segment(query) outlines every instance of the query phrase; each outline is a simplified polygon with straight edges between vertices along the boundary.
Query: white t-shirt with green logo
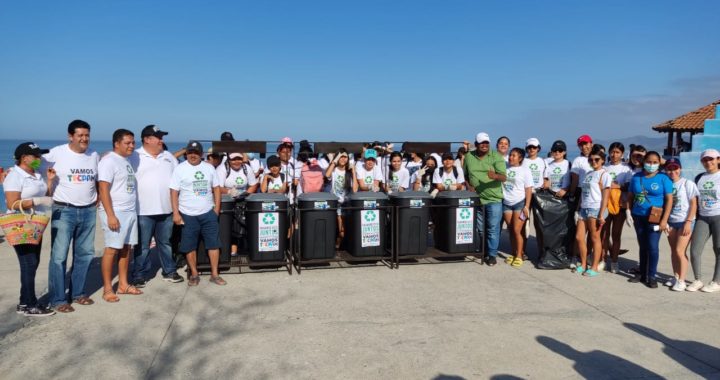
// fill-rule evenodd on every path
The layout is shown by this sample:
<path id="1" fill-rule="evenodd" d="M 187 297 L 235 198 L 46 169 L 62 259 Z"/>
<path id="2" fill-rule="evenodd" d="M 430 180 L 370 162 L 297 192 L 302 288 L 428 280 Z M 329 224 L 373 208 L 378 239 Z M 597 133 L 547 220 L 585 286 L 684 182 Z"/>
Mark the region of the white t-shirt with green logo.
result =
<path id="1" fill-rule="evenodd" d="M 128 160 L 114 152 L 110 152 L 101 159 L 98 165 L 98 181 L 106 182 L 110 184 L 110 195 L 113 210 L 122 211 L 135 211 L 137 200 L 137 184 L 134 170 Z M 99 206 L 100 210 L 105 210 L 102 201 Z"/>
<path id="2" fill-rule="evenodd" d="M 410 189 L 409 188 L 410 182 L 410 176 L 409 172 L 406 168 L 402 167 L 396 172 L 389 170 L 388 177 L 388 185 L 393 192 L 398 192 L 400 187 L 406 190 Z"/>
<path id="3" fill-rule="evenodd" d="M 703 174 L 698 181 L 697 185 L 699 193 L 700 193 L 698 205 L 698 211 L 701 216 L 716 216 L 720 215 L 720 171 L 713 174 Z"/>
<path id="4" fill-rule="evenodd" d="M 693 182 L 680 177 L 678 181 L 673 183 L 673 206 L 669 218 L 669 222 L 674 223 L 686 222 L 690 207 L 690 200 L 695 197 L 699 196 L 697 185 Z"/>
<path id="5" fill-rule="evenodd" d="M 523 166 L 515 166 L 506 168 L 506 181 L 502 184 L 503 199 L 503 203 L 508 206 L 511 206 L 525 200 L 525 189 L 534 187 L 534 183 L 532 175 L 529 169 Z"/>
<path id="6" fill-rule="evenodd" d="M 544 159 L 538 156 L 534 159 L 525 158 L 523 161 L 522 166 L 529 170 L 533 179 L 533 188 L 541 188 L 543 185 L 543 175 L 546 167 L 546 163 Z"/>
<path id="7" fill-rule="evenodd" d="M 281 189 L 283 184 L 282 175 L 279 175 L 276 177 L 271 176 L 268 171 L 268 173 L 263 174 L 261 178 L 261 181 L 263 181 L 265 176 L 269 176 L 270 179 L 268 180 L 267 189 L 268 193 L 271 190 L 279 190 Z"/>
<path id="8" fill-rule="evenodd" d="M 464 174 L 461 168 L 455 167 L 457 174 L 457 179 L 452 168 L 449 172 L 443 167 L 436 169 L 433 175 L 432 184 L 440 184 L 444 185 L 445 189 L 449 189 L 450 185 L 456 184 L 463 184 L 465 181 Z"/>
<path id="9" fill-rule="evenodd" d="M 377 170 L 377 165 L 370 171 L 366 170 L 365 165 L 357 165 L 355 169 L 357 179 L 361 183 L 366 184 L 364 185 L 372 189 L 373 181 L 376 180 L 380 182 L 383 182 L 382 175 L 381 171 Z"/>
<path id="10" fill-rule="evenodd" d="M 550 190 L 556 192 L 562 189 L 568 189 L 570 185 L 569 161 L 563 159 L 562 161 L 558 162 L 554 161 L 554 160 L 548 163 L 544 173 L 544 178 L 548 179 L 550 183 Z"/>
<path id="11" fill-rule="evenodd" d="M 623 186 L 631 181 L 633 174 L 632 169 L 628 165 L 624 163 L 613 165 L 609 164 L 605 166 L 605 169 L 610 176 L 613 182 L 614 183 L 619 186 Z"/>
<path id="12" fill-rule="evenodd" d="M 335 168 L 332 173 L 331 183 L 331 187 L 330 192 L 339 198 L 339 203 L 341 204 L 345 202 L 345 199 L 348 194 L 349 190 L 346 186 L 347 176 L 352 176 L 352 171 L 347 171 L 343 169 L 339 168 Z"/>
<path id="13" fill-rule="evenodd" d="M 251 186 L 255 185 L 257 182 L 251 167 L 248 165 L 244 165 L 244 170 L 242 166 L 238 171 L 231 168 L 227 169 L 224 165 L 219 165 L 216 171 L 221 184 L 227 189 L 234 188 L 241 192 L 246 191 Z"/>
<path id="14" fill-rule="evenodd" d="M 213 188 L 221 186 L 221 183 L 213 166 L 205 162 L 201 162 L 197 165 L 193 166 L 187 160 L 177 166 L 174 171 L 170 183 L 169 188 L 179 192 L 179 211 L 184 214 L 192 216 L 203 215 L 214 208 L 214 199 Z"/>

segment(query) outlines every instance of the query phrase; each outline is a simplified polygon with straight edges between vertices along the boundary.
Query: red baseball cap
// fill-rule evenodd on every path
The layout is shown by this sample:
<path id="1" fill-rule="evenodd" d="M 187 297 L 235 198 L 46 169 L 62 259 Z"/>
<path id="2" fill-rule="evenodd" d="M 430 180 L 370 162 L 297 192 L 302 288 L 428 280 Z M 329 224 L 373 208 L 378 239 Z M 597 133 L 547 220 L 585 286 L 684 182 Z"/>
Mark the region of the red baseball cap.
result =
<path id="1" fill-rule="evenodd" d="M 577 145 L 580 145 L 586 143 L 591 143 L 593 142 L 591 137 L 588 135 L 581 135 L 577 140 Z"/>

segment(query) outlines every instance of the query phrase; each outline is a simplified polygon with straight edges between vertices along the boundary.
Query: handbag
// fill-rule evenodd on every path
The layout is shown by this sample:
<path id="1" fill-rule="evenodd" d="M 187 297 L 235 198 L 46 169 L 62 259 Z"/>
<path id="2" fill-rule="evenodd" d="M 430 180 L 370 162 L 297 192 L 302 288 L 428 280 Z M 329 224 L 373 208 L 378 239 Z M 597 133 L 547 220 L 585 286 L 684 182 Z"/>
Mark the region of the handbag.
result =
<path id="1" fill-rule="evenodd" d="M 660 224 L 662 217 L 663 212 L 663 208 L 659 207 L 651 206 L 650 211 L 648 218 L 648 222 L 652 224 Z M 641 178 L 641 184 L 643 192 L 643 193 L 646 197 L 647 193 L 647 192 L 644 187 L 644 182 Z"/>
<path id="2" fill-rule="evenodd" d="M 20 212 L 10 212 L 0 215 L 0 226 L 5 234 L 5 238 L 10 245 L 14 246 L 22 244 L 40 244 L 41 239 L 46 228 L 50 220 L 49 216 L 38 214 L 31 208 L 29 213 L 24 210 L 22 206 L 22 200 L 17 200 L 10 208 L 14 208 L 16 204 L 20 203 Z"/>

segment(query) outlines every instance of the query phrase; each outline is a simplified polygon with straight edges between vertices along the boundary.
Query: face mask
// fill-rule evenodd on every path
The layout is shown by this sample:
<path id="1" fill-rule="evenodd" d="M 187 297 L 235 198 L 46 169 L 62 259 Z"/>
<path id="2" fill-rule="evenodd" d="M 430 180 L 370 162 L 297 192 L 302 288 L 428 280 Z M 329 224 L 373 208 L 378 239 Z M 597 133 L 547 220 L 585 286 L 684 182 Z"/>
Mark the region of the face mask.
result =
<path id="1" fill-rule="evenodd" d="M 34 170 L 35 170 L 39 169 L 41 165 L 41 160 L 39 159 L 35 159 L 29 163 L 28 166 Z"/>
<path id="2" fill-rule="evenodd" d="M 253 160 L 255 157 L 255 153 L 246 153 L 246 157 L 247 156 L 249 160 Z"/>
<path id="3" fill-rule="evenodd" d="M 659 168 L 659 164 L 644 164 L 644 170 L 648 172 L 648 173 L 652 173 L 656 172 Z"/>

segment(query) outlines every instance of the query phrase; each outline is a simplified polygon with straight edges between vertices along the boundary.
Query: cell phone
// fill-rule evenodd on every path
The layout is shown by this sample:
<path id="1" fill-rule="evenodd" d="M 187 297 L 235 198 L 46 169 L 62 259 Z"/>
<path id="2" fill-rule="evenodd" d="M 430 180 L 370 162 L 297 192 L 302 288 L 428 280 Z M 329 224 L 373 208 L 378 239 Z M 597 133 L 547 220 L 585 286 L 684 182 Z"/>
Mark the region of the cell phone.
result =
<path id="1" fill-rule="evenodd" d="M 527 217 L 524 212 L 525 211 L 521 211 L 520 216 L 519 214 L 519 218 L 521 221 L 525 221 L 527 218 Z"/>

